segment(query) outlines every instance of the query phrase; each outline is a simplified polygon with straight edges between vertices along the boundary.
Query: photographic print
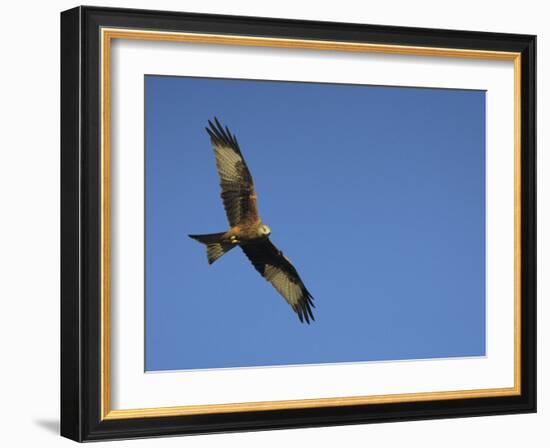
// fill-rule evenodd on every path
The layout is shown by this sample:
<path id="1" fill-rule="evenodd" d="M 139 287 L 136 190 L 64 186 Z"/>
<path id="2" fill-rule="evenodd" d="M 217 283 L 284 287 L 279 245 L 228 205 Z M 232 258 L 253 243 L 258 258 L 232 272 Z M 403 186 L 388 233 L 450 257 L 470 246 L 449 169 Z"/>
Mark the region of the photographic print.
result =
<path id="1" fill-rule="evenodd" d="M 145 75 L 145 273 L 146 291 L 145 370 L 153 371 L 295 365 L 486 356 L 485 319 L 485 90 L 446 89 Z"/>
<path id="2" fill-rule="evenodd" d="M 536 353 L 535 36 L 436 29 L 88 7 L 76 7 L 61 14 L 61 305 L 61 434 L 82 441 L 536 412 Z"/>

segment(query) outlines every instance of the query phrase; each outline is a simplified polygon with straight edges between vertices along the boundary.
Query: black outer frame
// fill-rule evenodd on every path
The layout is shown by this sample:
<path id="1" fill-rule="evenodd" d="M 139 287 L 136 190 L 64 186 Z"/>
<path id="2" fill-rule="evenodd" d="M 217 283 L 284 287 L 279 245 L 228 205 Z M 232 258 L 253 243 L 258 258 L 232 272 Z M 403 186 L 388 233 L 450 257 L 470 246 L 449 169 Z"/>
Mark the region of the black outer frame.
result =
<path id="1" fill-rule="evenodd" d="M 79 441 L 302 427 L 518 413 L 536 412 L 536 60 L 536 36 L 525 35 L 291 20 L 93 7 L 78 7 L 61 13 L 61 435 Z M 517 396 L 429 401 L 425 402 L 359 405 L 302 409 L 114 420 L 100 420 L 100 102 L 100 27 L 115 27 L 271 37 L 392 44 L 452 48 L 521 52 L 521 180 L 521 295 L 521 395 Z"/>

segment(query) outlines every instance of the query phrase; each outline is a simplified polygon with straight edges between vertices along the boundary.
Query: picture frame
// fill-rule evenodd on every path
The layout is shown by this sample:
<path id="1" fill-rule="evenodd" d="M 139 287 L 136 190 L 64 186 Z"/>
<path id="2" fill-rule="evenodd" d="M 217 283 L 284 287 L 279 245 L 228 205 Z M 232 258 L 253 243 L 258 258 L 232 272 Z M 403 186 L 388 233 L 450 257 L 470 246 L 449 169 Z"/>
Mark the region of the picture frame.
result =
<path id="1" fill-rule="evenodd" d="M 61 435 L 79 442 L 97 440 L 304 427 L 536 412 L 536 36 L 526 35 L 246 17 L 81 6 L 61 13 Z M 112 407 L 112 395 L 122 381 L 113 381 L 111 365 L 116 350 L 125 351 L 120 343 L 113 350 L 112 337 L 114 313 L 110 287 L 118 281 L 111 271 L 111 249 L 119 235 L 111 231 L 112 209 L 119 204 L 111 200 L 111 188 L 116 173 L 112 166 L 112 137 L 116 130 L 111 127 L 113 93 L 111 79 L 114 72 L 112 45 L 115 41 L 162 42 L 194 44 L 201 46 L 252 48 L 258 54 L 273 48 L 288 51 L 312 51 L 322 54 L 402 56 L 460 61 L 507 61 L 513 71 L 513 83 L 509 84 L 507 94 L 513 106 L 512 128 L 496 128 L 497 133 L 513 136 L 509 143 L 513 153 L 512 176 L 506 177 L 514 192 L 511 202 L 513 210 L 506 221 L 513 229 L 511 290 L 507 291 L 513 301 L 510 340 L 512 385 L 505 387 L 483 387 L 470 389 L 425 391 L 406 390 L 400 393 L 341 396 L 314 396 L 310 398 L 255 401 L 246 400 L 204 404 L 187 404 L 119 409 Z M 418 63 L 411 58 L 409 67 Z"/>

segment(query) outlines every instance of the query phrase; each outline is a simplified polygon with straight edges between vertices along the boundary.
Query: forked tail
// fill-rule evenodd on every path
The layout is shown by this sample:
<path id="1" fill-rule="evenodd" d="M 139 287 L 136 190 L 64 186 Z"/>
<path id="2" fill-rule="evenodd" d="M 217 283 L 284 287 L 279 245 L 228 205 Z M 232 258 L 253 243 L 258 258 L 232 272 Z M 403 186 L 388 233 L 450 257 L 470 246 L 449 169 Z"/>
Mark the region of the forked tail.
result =
<path id="1" fill-rule="evenodd" d="M 235 245 L 230 243 L 226 243 L 222 242 L 224 232 L 219 233 L 199 235 L 189 235 L 190 238 L 194 239 L 199 242 L 206 245 L 207 251 L 208 263 L 211 264 L 227 252 L 231 250 Z"/>

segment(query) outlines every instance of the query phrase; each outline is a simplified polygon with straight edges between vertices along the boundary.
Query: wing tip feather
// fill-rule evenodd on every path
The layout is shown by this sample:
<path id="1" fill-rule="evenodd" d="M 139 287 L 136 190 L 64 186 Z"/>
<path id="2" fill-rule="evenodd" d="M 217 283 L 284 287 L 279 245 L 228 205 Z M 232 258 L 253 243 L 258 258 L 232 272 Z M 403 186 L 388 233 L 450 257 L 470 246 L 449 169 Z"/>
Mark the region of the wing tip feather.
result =
<path id="1" fill-rule="evenodd" d="M 238 154 L 240 151 L 239 146 L 235 135 L 231 133 L 227 126 L 223 127 L 216 116 L 213 117 L 214 122 L 209 119 L 207 120 L 209 126 L 205 128 L 211 139 L 214 144 L 223 144 L 228 146 L 235 150 Z"/>
<path id="2" fill-rule="evenodd" d="M 292 305 L 292 308 L 299 318 L 300 322 L 309 324 L 315 321 L 315 318 L 313 312 L 312 307 L 315 308 L 315 305 L 313 303 L 313 296 L 304 288 L 302 295 L 300 299 L 297 303 Z"/>

